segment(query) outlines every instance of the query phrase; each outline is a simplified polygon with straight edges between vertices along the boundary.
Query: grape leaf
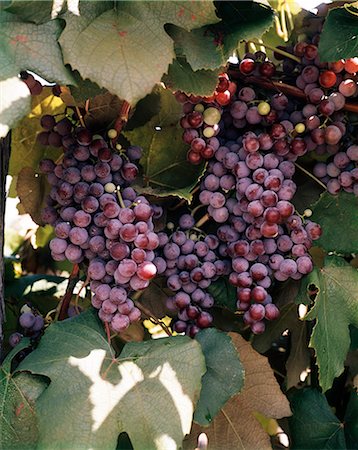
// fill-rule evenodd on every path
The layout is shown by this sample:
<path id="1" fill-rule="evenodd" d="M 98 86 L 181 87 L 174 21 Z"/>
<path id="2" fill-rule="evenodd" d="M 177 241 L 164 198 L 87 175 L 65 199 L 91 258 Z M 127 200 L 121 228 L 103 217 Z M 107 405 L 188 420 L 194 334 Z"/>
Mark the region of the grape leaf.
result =
<path id="1" fill-rule="evenodd" d="M 7 11 L 16 15 L 24 22 L 33 22 L 37 24 L 43 23 L 55 18 L 62 12 L 64 12 L 64 6 L 65 0 L 57 0 L 45 1 L 43 0 L 38 2 L 30 1 L 14 0 L 5 8 Z M 75 13 L 76 10 L 75 3 L 78 7 L 79 0 L 67 0 L 68 9 Z"/>
<path id="2" fill-rule="evenodd" d="M 293 414 L 289 419 L 290 430 L 292 439 L 292 449 L 315 449 L 319 450 L 328 449 L 346 449 L 344 433 L 342 424 L 333 413 L 327 401 L 325 396 L 316 389 L 310 388 L 295 391 L 290 400 Z"/>
<path id="3" fill-rule="evenodd" d="M 310 219 L 320 224 L 323 230 L 323 234 L 319 240 L 315 241 L 315 245 L 321 247 L 325 250 L 343 254 L 358 253 L 357 227 L 358 219 L 358 198 L 352 193 L 341 192 L 337 195 L 333 196 L 326 191 L 315 204 L 311 207 L 313 214 Z M 342 230 L 338 240 L 337 237 L 337 230 Z"/>
<path id="4" fill-rule="evenodd" d="M 20 365 L 18 369 L 44 375 L 51 379 L 51 384 L 37 401 L 39 433 L 39 448 L 91 448 L 95 449 L 116 448 L 118 434 L 126 431 L 135 449 L 166 449 L 179 447 L 185 434 L 189 432 L 194 408 L 200 392 L 201 378 L 205 371 L 205 361 L 199 343 L 185 336 L 179 336 L 137 343 L 127 343 L 119 357 L 115 358 L 114 352 L 107 342 L 102 324 L 97 317 L 97 312 L 91 309 L 75 318 L 53 324 L 47 329 L 38 346 Z"/>
<path id="5" fill-rule="evenodd" d="M 237 48 L 239 41 L 246 39 L 259 38 L 272 24 L 274 13 L 270 6 L 259 3 L 246 1 L 242 2 L 228 1 L 223 2 L 216 2 L 219 17 L 222 19 L 219 23 L 195 29 L 189 32 L 176 26 L 167 25 L 166 29 L 174 41 L 177 55 L 186 56 L 188 62 L 193 70 L 217 68 L 225 64 L 227 60 Z"/>
<path id="6" fill-rule="evenodd" d="M 243 390 L 227 402 L 207 429 L 194 423 L 189 437 L 184 442 L 184 448 L 192 450 L 196 445 L 198 435 L 203 431 L 208 437 L 209 449 L 271 449 L 269 437 L 253 414 L 259 412 L 267 417 L 280 418 L 291 415 L 288 401 L 280 389 L 267 359 L 252 349 L 251 345 L 239 335 L 234 333 L 229 334 L 237 350 L 245 371 L 245 380 Z"/>
<path id="7" fill-rule="evenodd" d="M 271 347 L 272 343 L 280 337 L 285 330 L 289 330 L 291 343 L 289 356 L 286 362 L 286 386 L 287 390 L 298 385 L 300 381 L 300 374 L 309 367 L 310 361 L 310 354 L 307 345 L 307 323 L 299 319 L 297 309 L 296 303 L 289 303 L 280 309 L 280 316 L 276 321 L 267 322 L 265 332 L 261 335 L 256 335 L 253 340 L 253 346 L 258 352 L 263 353 L 267 352 Z"/>
<path id="8" fill-rule="evenodd" d="M 160 110 L 161 102 L 161 98 L 159 90 L 155 87 L 153 91 L 138 102 L 135 107 L 131 110 L 132 114 L 128 121 L 126 126 L 126 130 L 132 130 L 135 128 L 145 125 L 150 119 L 159 114 Z"/>
<path id="9" fill-rule="evenodd" d="M 54 284 L 58 285 L 62 282 L 67 278 L 53 275 L 37 274 L 33 274 L 31 275 L 25 275 L 19 278 L 17 278 L 11 283 L 7 283 L 5 290 L 5 297 L 13 297 L 19 300 L 33 290 L 33 285 L 39 281 L 43 281 Z"/>
<path id="10" fill-rule="evenodd" d="M 17 75 L 24 70 L 31 70 L 49 81 L 64 84 L 73 84 L 73 79 L 70 73 L 63 63 L 61 51 L 59 46 L 57 40 L 62 30 L 61 24 L 59 20 L 54 20 L 41 25 L 37 25 L 18 21 L 17 17 L 5 11 L 0 11 L 0 38 L 2 45 L 0 48 L 0 59 L 2 63 L 0 66 L 0 81 Z"/>
<path id="11" fill-rule="evenodd" d="M 170 63 L 174 57 L 173 43 L 163 28 L 166 23 L 174 23 L 188 29 L 217 21 L 213 2 L 203 1 L 188 2 L 180 1 L 171 2 L 158 1 L 154 2 L 118 2 L 115 9 L 107 10 L 100 14 L 84 9 L 79 17 L 66 14 L 66 27 L 60 38 L 60 43 L 63 50 L 65 62 L 69 64 L 80 72 L 83 78 L 88 78 L 122 98 L 133 104 L 150 92 L 155 84 L 167 70 Z"/>
<path id="12" fill-rule="evenodd" d="M 12 133 L 12 150 L 9 167 L 9 174 L 13 176 L 18 175 L 24 165 L 38 171 L 39 162 L 44 158 L 48 158 L 56 160 L 62 153 L 62 149 L 42 145 L 37 142 L 36 137 L 43 129 L 40 123 L 41 117 L 46 114 L 54 115 L 64 113 L 65 106 L 59 97 L 54 96 L 50 88 L 44 88 L 40 95 L 31 97 L 31 110 L 29 114 L 21 120 Z"/>
<path id="13" fill-rule="evenodd" d="M 217 42 L 216 44 L 212 26 L 200 28 L 188 31 L 178 26 L 171 24 L 167 24 L 165 28 L 167 32 L 174 41 L 175 51 L 178 57 L 185 57 L 192 70 L 197 71 L 203 69 L 215 69 L 226 64 L 227 60 L 222 52 L 221 46 Z"/>
<path id="14" fill-rule="evenodd" d="M 331 386 L 335 377 L 339 376 L 344 371 L 344 363 L 350 344 L 349 325 L 358 326 L 358 272 L 343 259 L 335 256 L 328 256 L 322 268 L 315 267 L 311 273 L 302 279 L 301 289 L 297 299 L 300 304 L 309 302 L 308 293 L 309 288 L 312 284 L 319 289 L 312 308 L 305 317 L 306 320 L 316 320 L 309 345 L 315 349 L 319 371 L 319 379 L 320 385 L 324 391 L 328 390 Z"/>
<path id="15" fill-rule="evenodd" d="M 35 235 L 36 239 L 36 246 L 39 247 L 43 247 L 47 245 L 51 239 L 55 237 L 54 229 L 52 225 L 47 224 L 44 226 L 40 226 L 37 230 Z"/>
<path id="16" fill-rule="evenodd" d="M 191 67 L 185 58 L 176 58 L 169 66 L 168 73 L 163 76 L 162 80 L 171 90 L 175 91 L 179 90 L 184 92 L 187 94 L 193 94 L 203 96 L 210 96 L 214 91 L 217 84 L 220 69 L 214 70 L 201 70 L 193 71 Z"/>
<path id="17" fill-rule="evenodd" d="M 222 306 L 227 308 L 231 311 L 236 312 L 237 309 L 236 304 L 237 302 L 236 289 L 233 285 L 229 283 L 228 279 L 225 277 L 221 277 L 213 283 L 207 288 L 208 293 L 212 295 L 215 301 L 215 305 Z"/>
<path id="18" fill-rule="evenodd" d="M 333 62 L 342 59 L 356 57 L 358 53 L 357 31 L 358 29 L 358 6 L 356 2 L 354 6 L 350 4 L 349 10 L 344 7 L 340 8 L 331 9 L 326 17 L 320 37 L 319 47 L 318 48 L 321 61 L 328 62 Z"/>
<path id="19" fill-rule="evenodd" d="M 126 138 L 130 141 L 132 145 L 141 145 L 144 151 L 140 163 L 143 168 L 143 176 L 145 185 L 141 192 L 159 196 L 163 196 L 174 195 L 191 201 L 192 196 L 190 192 L 197 182 L 203 172 L 203 165 L 195 166 L 191 164 L 186 160 L 187 146 L 182 140 L 182 130 L 179 124 L 181 113 L 181 106 L 176 100 L 174 95 L 169 91 L 159 87 L 158 89 L 161 99 L 161 106 L 159 114 L 155 116 L 143 126 L 123 133 Z"/>
<path id="20" fill-rule="evenodd" d="M 0 398 L 2 399 L 0 405 L 0 448 L 18 450 L 25 449 L 35 449 L 38 436 L 38 431 L 35 408 L 35 402 L 47 386 L 47 382 L 43 377 L 33 376 L 27 373 L 11 373 L 11 366 L 13 358 L 20 352 L 29 347 L 30 343 L 28 338 L 23 338 L 21 342 L 9 353 L 0 368 Z"/>
<path id="21" fill-rule="evenodd" d="M 173 292 L 167 288 L 166 277 L 155 277 L 151 282 L 149 286 L 143 291 L 141 296 L 138 301 L 146 307 L 150 311 L 154 313 L 155 311 L 155 316 L 160 319 L 164 318 L 166 316 L 172 316 L 177 314 L 167 308 L 166 301 L 169 297 L 173 295 Z"/>
<path id="22" fill-rule="evenodd" d="M 196 407 L 194 417 L 194 421 L 200 425 L 205 426 L 209 425 L 220 410 L 229 399 L 240 392 L 244 383 L 244 370 L 239 358 L 238 352 L 234 346 L 231 338 L 227 334 L 217 330 L 214 328 L 203 330 L 195 336 L 200 344 L 204 353 L 207 370 L 202 380 L 202 387 L 199 400 Z"/>
<path id="23" fill-rule="evenodd" d="M 76 86 L 71 87 L 70 91 L 76 104 L 80 104 L 86 100 L 93 98 L 100 94 L 105 94 L 106 90 L 101 88 L 95 83 L 94 83 L 88 79 L 83 79 L 80 75 L 78 71 L 73 71 L 72 75 L 76 82 Z"/>
<path id="24" fill-rule="evenodd" d="M 20 119 L 29 111 L 31 103 L 31 95 L 29 90 L 25 83 L 24 83 L 16 76 L 0 81 L 0 139 L 6 136 L 11 128 L 15 126 Z"/>
<path id="25" fill-rule="evenodd" d="M 347 407 L 344 419 L 344 423 L 345 427 L 344 428 L 347 445 L 347 448 L 352 449 L 358 448 L 358 395 L 357 390 L 352 390 L 349 401 Z"/>
<path id="26" fill-rule="evenodd" d="M 49 187 L 45 176 L 37 174 L 31 167 L 24 167 L 18 175 L 16 187 L 21 206 L 23 207 L 25 212 L 30 214 L 33 221 L 39 225 L 44 225 L 44 224 L 41 218 L 41 211 L 45 204 L 45 199 L 46 199 Z"/>

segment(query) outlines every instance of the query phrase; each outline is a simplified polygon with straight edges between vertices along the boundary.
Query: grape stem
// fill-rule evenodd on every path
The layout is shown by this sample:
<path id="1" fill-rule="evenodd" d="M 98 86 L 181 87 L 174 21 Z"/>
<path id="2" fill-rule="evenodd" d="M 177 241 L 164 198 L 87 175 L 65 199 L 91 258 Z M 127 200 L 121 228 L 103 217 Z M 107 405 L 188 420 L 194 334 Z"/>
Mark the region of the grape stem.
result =
<path id="1" fill-rule="evenodd" d="M 117 134 L 116 138 L 112 139 L 111 142 L 114 147 L 115 145 L 124 125 L 128 122 L 128 118 L 131 106 L 130 105 L 126 100 L 124 100 L 121 107 L 119 114 L 119 115 L 116 120 L 113 127 L 117 132 Z"/>
<path id="2" fill-rule="evenodd" d="M 68 316 L 68 310 L 73 293 L 73 291 L 79 279 L 79 264 L 74 264 L 73 268 L 70 275 L 68 285 L 65 293 L 58 306 L 56 311 L 55 320 L 65 320 Z"/>
<path id="3" fill-rule="evenodd" d="M 120 191 L 120 187 L 117 187 L 117 195 L 119 203 L 121 207 L 122 208 L 126 208 L 126 206 L 125 206 L 123 198 Z"/>
<path id="4" fill-rule="evenodd" d="M 210 217 L 208 213 L 206 213 L 203 217 L 196 222 L 195 227 L 198 228 L 199 228 L 204 224 L 210 219 Z"/>
<path id="5" fill-rule="evenodd" d="M 198 210 L 204 207 L 206 207 L 206 205 L 200 204 L 194 208 L 191 212 L 191 214 L 194 218 L 194 216 Z"/>
<path id="6" fill-rule="evenodd" d="M 78 106 L 75 106 L 75 109 L 81 125 L 84 128 L 86 128 L 83 118 L 83 117 Z"/>
<path id="7" fill-rule="evenodd" d="M 312 179 L 318 184 L 325 190 L 327 189 L 326 185 L 311 173 L 299 164 L 295 162 L 295 166 L 298 168 L 308 176 Z"/>
<path id="8" fill-rule="evenodd" d="M 301 61 L 299 58 L 294 55 L 283 50 L 264 43 L 259 43 L 252 40 L 250 40 L 246 42 L 254 43 L 256 45 L 260 45 L 273 51 L 276 53 L 280 54 L 285 57 L 293 60 L 297 62 L 298 63 L 302 62 Z"/>
<path id="9" fill-rule="evenodd" d="M 245 81 L 262 87 L 268 89 L 277 89 L 278 91 L 298 98 L 305 99 L 307 98 L 306 94 L 300 89 L 296 87 L 280 81 L 276 81 L 260 78 L 262 77 L 248 76 L 250 77 L 245 77 Z M 346 102 L 344 107 L 341 109 L 351 112 L 358 113 L 358 103 Z"/>
<path id="10" fill-rule="evenodd" d="M 159 325 L 168 336 L 172 336 L 172 334 L 169 328 L 159 319 L 146 307 L 141 303 L 139 301 L 140 296 L 142 295 L 143 291 L 138 291 L 132 296 L 131 297 L 132 301 L 133 301 L 138 309 L 148 317 L 151 322 L 157 325 Z"/>

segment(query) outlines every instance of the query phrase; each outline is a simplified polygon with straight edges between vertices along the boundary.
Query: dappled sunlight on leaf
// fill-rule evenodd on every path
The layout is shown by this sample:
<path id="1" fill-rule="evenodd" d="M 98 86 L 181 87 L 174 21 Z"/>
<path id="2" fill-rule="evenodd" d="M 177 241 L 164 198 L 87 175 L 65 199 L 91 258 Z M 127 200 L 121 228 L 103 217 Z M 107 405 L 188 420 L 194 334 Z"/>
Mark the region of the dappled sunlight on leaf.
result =
<path id="1" fill-rule="evenodd" d="M 179 336 L 125 345 L 119 357 L 115 357 L 105 338 L 102 326 L 95 311 L 90 310 L 73 319 L 51 325 L 47 330 L 38 347 L 21 365 L 19 369 L 49 376 L 51 383 L 37 403 L 39 414 L 39 445 L 50 446 L 55 442 L 60 442 L 69 448 L 76 446 L 100 448 L 113 447 L 119 434 L 125 430 L 135 448 L 143 449 L 152 448 L 163 449 L 179 447 L 185 435 L 189 433 L 195 405 L 198 399 L 201 385 L 201 378 L 205 371 L 205 362 L 199 343 L 184 336 Z M 82 415 L 74 413 L 80 410 Z"/>

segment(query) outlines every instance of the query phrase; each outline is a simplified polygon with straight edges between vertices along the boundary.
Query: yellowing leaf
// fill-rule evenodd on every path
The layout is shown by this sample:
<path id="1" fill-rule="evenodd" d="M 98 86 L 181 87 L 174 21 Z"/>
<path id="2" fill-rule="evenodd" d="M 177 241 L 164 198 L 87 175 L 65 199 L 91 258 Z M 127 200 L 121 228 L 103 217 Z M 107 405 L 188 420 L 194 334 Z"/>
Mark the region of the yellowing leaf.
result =
<path id="1" fill-rule="evenodd" d="M 37 135 L 43 130 L 40 123 L 41 117 L 46 114 L 54 115 L 59 114 L 64 112 L 65 107 L 61 99 L 53 95 L 51 88 L 44 88 L 40 96 L 32 96 L 32 110 L 18 125 L 14 130 L 12 134 L 12 150 L 10 161 L 9 174 L 13 176 L 18 174 L 24 166 L 33 168 L 37 172 L 39 163 L 44 158 L 57 159 L 63 150 L 57 148 L 39 145 L 36 140 Z"/>
<path id="2" fill-rule="evenodd" d="M 24 208 L 25 212 L 30 214 L 36 224 L 43 225 L 41 217 L 41 211 L 44 205 L 44 200 L 47 194 L 48 185 L 44 176 L 36 174 L 32 168 L 28 167 L 24 167 L 19 173 L 17 181 L 17 192 L 20 199 L 20 205 Z"/>

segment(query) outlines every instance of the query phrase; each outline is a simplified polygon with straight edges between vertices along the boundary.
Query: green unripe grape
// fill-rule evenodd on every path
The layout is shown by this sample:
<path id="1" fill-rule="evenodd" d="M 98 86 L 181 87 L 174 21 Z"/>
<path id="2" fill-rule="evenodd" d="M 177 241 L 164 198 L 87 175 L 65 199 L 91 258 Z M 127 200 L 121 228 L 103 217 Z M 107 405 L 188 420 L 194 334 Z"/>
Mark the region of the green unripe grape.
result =
<path id="1" fill-rule="evenodd" d="M 313 213 L 311 209 L 305 209 L 303 215 L 306 217 L 311 217 Z"/>
<path id="2" fill-rule="evenodd" d="M 203 112 L 205 108 L 204 109 L 204 105 L 200 104 L 196 104 L 198 105 L 195 105 L 194 110 L 199 112 Z"/>
<path id="3" fill-rule="evenodd" d="M 110 193 L 111 193 L 115 192 L 116 188 L 115 184 L 110 182 L 108 183 L 106 183 L 104 187 L 105 192 Z"/>
<path id="4" fill-rule="evenodd" d="M 218 109 L 213 107 L 208 107 L 203 113 L 203 119 L 205 123 L 206 124 L 212 126 L 218 124 L 221 118 L 221 113 Z"/>
<path id="5" fill-rule="evenodd" d="M 258 113 L 263 116 L 268 115 L 271 109 L 270 104 L 266 102 L 260 102 L 258 105 Z"/>
<path id="6" fill-rule="evenodd" d="M 167 229 L 169 230 L 173 230 L 174 228 L 175 227 L 173 222 L 168 222 L 167 225 Z"/>
<path id="7" fill-rule="evenodd" d="M 215 135 L 215 131 L 214 128 L 210 127 L 206 127 L 203 131 L 203 133 L 204 137 L 209 138 L 213 137 Z"/>
<path id="8" fill-rule="evenodd" d="M 117 142 L 116 147 L 116 148 L 118 151 L 122 149 L 122 148 L 121 144 L 118 144 Z"/>
<path id="9" fill-rule="evenodd" d="M 118 132 L 114 129 L 109 129 L 111 130 L 108 130 L 107 134 L 110 139 L 114 139 L 118 136 Z"/>
<path id="10" fill-rule="evenodd" d="M 305 130 L 305 125 L 302 123 L 298 123 L 297 125 L 296 123 L 295 130 L 296 132 L 300 134 L 304 132 Z"/>

